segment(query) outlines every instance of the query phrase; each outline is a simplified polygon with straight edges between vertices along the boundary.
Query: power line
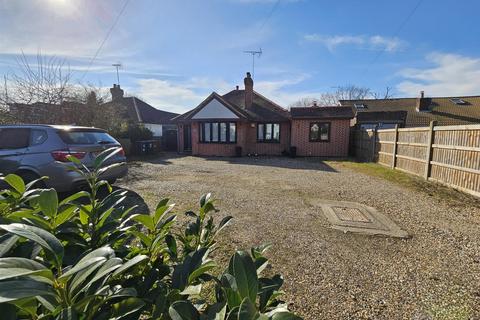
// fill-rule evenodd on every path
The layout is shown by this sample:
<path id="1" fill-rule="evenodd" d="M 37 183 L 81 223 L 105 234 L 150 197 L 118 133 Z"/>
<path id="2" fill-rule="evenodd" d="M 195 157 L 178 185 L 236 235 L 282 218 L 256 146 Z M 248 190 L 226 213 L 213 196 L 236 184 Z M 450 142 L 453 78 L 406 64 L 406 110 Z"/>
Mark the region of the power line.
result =
<path id="1" fill-rule="evenodd" d="M 259 32 L 262 31 L 265 26 L 272 16 L 275 11 L 279 5 L 280 4 L 280 0 L 277 0 L 273 6 L 271 10 L 264 21 L 259 30 Z"/>
<path id="2" fill-rule="evenodd" d="M 424 0 L 419 0 L 414 7 L 403 21 L 399 26 L 393 35 L 393 38 L 397 37 L 398 35 L 403 29 L 411 18 L 413 16 Z M 371 66 L 377 62 L 380 57 L 385 51 L 386 50 L 380 50 L 376 55 L 372 61 L 365 69 L 361 77 L 365 77 Z"/>
<path id="3" fill-rule="evenodd" d="M 116 18 L 114 22 L 108 31 L 105 37 L 101 43 L 95 54 L 90 61 L 88 66 L 81 78 L 81 81 L 89 71 L 93 63 L 102 49 L 119 20 L 126 8 L 130 0 L 125 0 L 124 4 Z"/>

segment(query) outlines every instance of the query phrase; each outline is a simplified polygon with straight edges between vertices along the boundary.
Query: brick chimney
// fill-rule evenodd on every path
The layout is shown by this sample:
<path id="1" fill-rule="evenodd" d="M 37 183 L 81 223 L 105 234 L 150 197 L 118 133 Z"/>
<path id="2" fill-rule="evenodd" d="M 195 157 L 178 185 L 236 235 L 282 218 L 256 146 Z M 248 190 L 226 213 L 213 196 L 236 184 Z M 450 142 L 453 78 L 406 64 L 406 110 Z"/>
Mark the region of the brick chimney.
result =
<path id="1" fill-rule="evenodd" d="M 250 109 L 252 107 L 253 103 L 253 80 L 251 77 L 251 76 L 250 72 L 247 72 L 246 75 L 245 79 L 244 77 L 245 93 L 245 107 L 246 109 Z"/>
<path id="2" fill-rule="evenodd" d="M 420 97 L 417 97 L 416 100 L 416 111 L 419 112 L 429 112 L 430 110 L 429 106 L 430 106 L 431 99 L 427 98 L 425 98 L 423 89 L 421 92 L 420 90 Z"/>
<path id="3" fill-rule="evenodd" d="M 114 84 L 113 83 L 113 87 L 109 89 L 111 90 L 110 91 L 112 96 L 112 101 L 115 101 L 121 99 L 122 97 L 123 99 L 124 93 L 123 89 L 120 88 L 120 85 Z"/>

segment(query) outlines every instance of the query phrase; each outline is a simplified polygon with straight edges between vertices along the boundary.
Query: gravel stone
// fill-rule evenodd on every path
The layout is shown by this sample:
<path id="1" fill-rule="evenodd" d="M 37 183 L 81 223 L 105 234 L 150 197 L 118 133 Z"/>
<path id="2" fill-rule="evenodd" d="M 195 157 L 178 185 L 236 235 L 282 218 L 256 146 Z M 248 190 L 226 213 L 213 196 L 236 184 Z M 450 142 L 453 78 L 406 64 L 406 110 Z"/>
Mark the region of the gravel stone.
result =
<path id="1" fill-rule="evenodd" d="M 158 200 L 168 197 L 178 204 L 178 212 L 197 208 L 200 195 L 211 191 L 216 199 L 220 217 L 233 214 L 234 219 L 220 239 L 220 260 L 226 264 L 229 255 L 233 249 L 248 249 L 252 246 L 267 243 L 274 244 L 268 255 L 274 271 L 285 277 L 284 296 L 291 309 L 307 319 L 480 319 L 480 205 L 475 200 L 451 203 L 411 189 L 348 169 L 336 162 L 323 162 L 317 159 L 263 158 L 201 158 L 186 156 L 167 155 L 158 158 L 131 162 L 129 174 L 118 184 L 138 194 L 152 210 Z M 327 220 L 314 204 L 317 199 L 358 202 L 375 208 L 390 218 L 411 235 L 412 239 L 398 239 L 339 232 L 331 229 Z"/>

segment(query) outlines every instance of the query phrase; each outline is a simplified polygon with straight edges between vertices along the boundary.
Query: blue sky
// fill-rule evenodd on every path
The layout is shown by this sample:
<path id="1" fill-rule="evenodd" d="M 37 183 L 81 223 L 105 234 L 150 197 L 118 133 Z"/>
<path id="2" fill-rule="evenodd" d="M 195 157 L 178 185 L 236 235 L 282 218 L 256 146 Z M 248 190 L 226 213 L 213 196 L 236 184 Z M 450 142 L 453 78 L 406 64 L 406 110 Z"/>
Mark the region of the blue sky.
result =
<path id="1" fill-rule="evenodd" d="M 428 95 L 480 95 L 480 27 L 478 23 L 479 1 L 473 0 L 401 0 L 336 0 L 233 0 L 130 0 L 118 23 L 90 68 L 89 63 L 123 6 L 124 0 L 0 0 L 0 75 L 16 72 L 16 56 L 22 51 L 29 56 L 41 51 L 45 55 L 55 55 L 66 59 L 76 79 L 107 88 L 117 81 L 112 63 L 121 62 L 124 66 L 120 72 L 121 86 L 131 95 L 137 95 L 158 108 L 178 112 L 185 111 L 195 106 L 213 90 L 223 94 L 238 85 L 243 86 L 244 73 L 251 70 L 251 57 L 243 53 L 244 50 L 263 50 L 264 54 L 256 62 L 255 89 L 284 106 L 304 97 L 317 97 L 323 92 L 335 90 L 336 86 L 351 84 L 368 87 L 380 93 L 388 86 L 392 88 L 394 96 L 416 96 L 421 89 Z"/>

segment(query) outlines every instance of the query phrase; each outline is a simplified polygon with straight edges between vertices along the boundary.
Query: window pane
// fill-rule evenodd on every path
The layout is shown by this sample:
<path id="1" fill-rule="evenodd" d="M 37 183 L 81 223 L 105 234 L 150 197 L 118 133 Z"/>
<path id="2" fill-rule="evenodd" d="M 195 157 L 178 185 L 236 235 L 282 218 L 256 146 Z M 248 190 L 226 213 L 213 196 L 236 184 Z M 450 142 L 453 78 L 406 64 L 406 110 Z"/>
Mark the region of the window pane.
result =
<path id="1" fill-rule="evenodd" d="M 265 140 L 271 140 L 272 138 L 272 124 L 266 124 Z"/>
<path id="2" fill-rule="evenodd" d="M 41 144 L 47 139 L 47 135 L 46 131 L 42 130 L 38 130 L 34 129 L 31 133 L 31 144 L 32 146 Z"/>
<path id="3" fill-rule="evenodd" d="M 318 140 L 319 134 L 319 128 L 318 124 L 315 123 L 311 125 L 310 130 L 310 140 Z"/>
<path id="4" fill-rule="evenodd" d="M 230 127 L 229 131 L 230 129 L 229 135 L 230 133 L 229 140 L 231 142 L 236 142 L 236 123 L 230 123 L 230 124 L 229 128 Z"/>
<path id="5" fill-rule="evenodd" d="M 227 132 L 227 124 L 225 123 L 220 123 L 220 141 L 222 142 L 226 142 Z"/>
<path id="6" fill-rule="evenodd" d="M 320 130 L 320 140 L 329 140 L 329 124 L 327 123 L 323 124 L 322 123 Z"/>
<path id="7" fill-rule="evenodd" d="M 263 140 L 264 138 L 264 124 L 258 124 L 257 133 L 257 139 L 259 140 Z"/>
<path id="8" fill-rule="evenodd" d="M 219 123 L 212 123 L 212 132 L 211 141 L 214 142 L 218 142 L 218 133 Z"/>
<path id="9" fill-rule="evenodd" d="M 210 142 L 210 123 L 204 123 L 204 142 Z"/>
<path id="10" fill-rule="evenodd" d="M 115 144 L 116 142 L 108 133 L 100 131 L 86 130 L 72 130 L 70 131 L 60 131 L 59 135 L 65 143 L 70 144 L 91 144 L 89 145 L 98 144 Z"/>
<path id="11" fill-rule="evenodd" d="M 0 129 L 0 149 L 17 149 L 24 148 L 28 147 L 30 135 L 30 129 L 22 128 L 16 129 Z"/>
<path id="12" fill-rule="evenodd" d="M 273 124 L 273 139 L 277 141 L 281 140 L 280 139 L 280 125 L 278 124 Z"/>

